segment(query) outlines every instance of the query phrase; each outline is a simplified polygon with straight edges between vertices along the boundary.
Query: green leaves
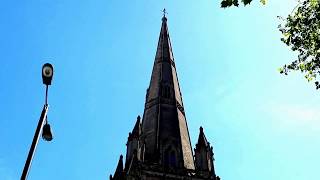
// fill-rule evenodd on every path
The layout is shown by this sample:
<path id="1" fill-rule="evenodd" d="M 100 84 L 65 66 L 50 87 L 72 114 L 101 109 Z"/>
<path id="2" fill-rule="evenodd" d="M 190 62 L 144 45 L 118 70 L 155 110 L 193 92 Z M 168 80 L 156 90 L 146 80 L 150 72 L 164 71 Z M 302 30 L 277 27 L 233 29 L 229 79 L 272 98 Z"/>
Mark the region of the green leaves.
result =
<path id="1" fill-rule="evenodd" d="M 222 0 L 221 2 L 221 6 L 222 8 L 226 8 L 229 7 L 234 6 L 238 7 L 239 5 L 239 1 L 237 0 Z M 243 4 L 245 6 L 251 3 L 253 1 L 251 0 L 241 0 L 241 1 Z M 268 0 L 260 0 L 260 2 L 264 5 L 266 5 L 267 1 Z"/>
<path id="2" fill-rule="evenodd" d="M 223 8 L 232 6 L 233 2 L 233 0 L 223 0 L 221 3 L 221 7 Z"/>
<path id="3" fill-rule="evenodd" d="M 266 5 L 267 1 L 268 0 L 260 0 L 260 2 L 264 5 Z"/>
<path id="4" fill-rule="evenodd" d="M 238 0 L 233 0 L 233 5 L 238 7 L 239 5 Z"/>
<path id="5" fill-rule="evenodd" d="M 252 0 L 240 0 L 242 1 L 244 5 L 250 4 Z"/>
<path id="6" fill-rule="evenodd" d="M 316 7 L 319 3 L 319 0 L 310 0 L 310 4 L 312 7 Z"/>
<path id="7" fill-rule="evenodd" d="M 221 7 L 224 8 L 232 6 L 232 5 L 237 6 L 239 5 L 238 0 L 223 0 L 221 3 Z"/>
<path id="8" fill-rule="evenodd" d="M 293 11 L 286 19 L 282 19 L 284 23 L 279 25 L 278 27 L 283 36 L 280 40 L 283 42 L 293 50 L 298 52 L 298 56 L 290 63 L 285 65 L 281 68 L 279 68 L 279 72 L 282 74 L 288 75 L 289 72 L 294 71 L 299 71 L 305 74 L 305 78 L 306 78 L 308 82 L 313 81 L 317 79 L 317 75 L 320 75 L 320 4 L 319 0 L 302 0 Z M 225 8 L 233 6 L 239 6 L 239 0 L 221 0 L 221 7 Z M 251 3 L 253 0 L 241 0 L 242 4 L 245 6 Z M 320 83 L 317 81 L 315 81 L 316 88 L 320 90 Z M 260 3 L 264 5 L 267 3 L 267 0 L 260 0 Z"/>
<path id="9" fill-rule="evenodd" d="M 305 0 L 296 7 L 292 14 L 287 17 L 284 21 L 284 24 L 279 24 L 279 30 L 283 36 L 281 40 L 294 51 L 298 51 L 298 57 L 289 64 L 285 65 L 281 68 L 280 73 L 286 75 L 292 71 L 299 71 L 305 74 L 304 78 L 306 78 L 308 82 L 316 80 L 318 74 L 320 76 L 320 6 L 318 0 Z M 317 89 L 319 89 L 320 85 L 317 80 L 315 83 Z"/>

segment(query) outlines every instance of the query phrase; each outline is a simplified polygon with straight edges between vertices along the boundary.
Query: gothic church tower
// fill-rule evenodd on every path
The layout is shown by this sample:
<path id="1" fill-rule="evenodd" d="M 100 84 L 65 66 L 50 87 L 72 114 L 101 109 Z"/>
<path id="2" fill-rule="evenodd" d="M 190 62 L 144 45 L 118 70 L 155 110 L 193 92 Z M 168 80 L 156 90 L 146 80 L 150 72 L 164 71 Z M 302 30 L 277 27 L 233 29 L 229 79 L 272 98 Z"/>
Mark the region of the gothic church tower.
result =
<path id="1" fill-rule="evenodd" d="M 128 138 L 127 145 L 127 151 L 125 161 L 123 166 L 123 157 L 121 154 L 114 176 L 110 175 L 110 180 L 144 180 L 177 179 L 200 180 L 204 179 L 213 180 L 221 180 L 215 173 L 213 151 L 203 132 L 203 128 L 200 126 L 200 132 L 194 155 L 192 150 L 182 97 L 179 85 L 174 57 L 173 55 L 167 23 L 167 19 L 164 14 L 162 20 L 162 24 L 154 63 L 149 87 L 147 90 L 144 112 L 142 122 L 139 115 L 134 127 Z"/>

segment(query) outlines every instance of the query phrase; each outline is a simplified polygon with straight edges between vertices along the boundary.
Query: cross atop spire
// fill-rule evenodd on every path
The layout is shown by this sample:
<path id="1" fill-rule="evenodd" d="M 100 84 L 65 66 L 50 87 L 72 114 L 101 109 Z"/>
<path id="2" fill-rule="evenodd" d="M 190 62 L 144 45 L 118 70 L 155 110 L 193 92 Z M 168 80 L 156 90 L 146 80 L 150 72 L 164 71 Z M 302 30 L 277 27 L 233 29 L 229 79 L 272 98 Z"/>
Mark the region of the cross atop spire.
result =
<path id="1" fill-rule="evenodd" d="M 165 8 L 161 11 L 163 12 L 163 17 L 166 17 L 166 14 L 168 14 Z"/>

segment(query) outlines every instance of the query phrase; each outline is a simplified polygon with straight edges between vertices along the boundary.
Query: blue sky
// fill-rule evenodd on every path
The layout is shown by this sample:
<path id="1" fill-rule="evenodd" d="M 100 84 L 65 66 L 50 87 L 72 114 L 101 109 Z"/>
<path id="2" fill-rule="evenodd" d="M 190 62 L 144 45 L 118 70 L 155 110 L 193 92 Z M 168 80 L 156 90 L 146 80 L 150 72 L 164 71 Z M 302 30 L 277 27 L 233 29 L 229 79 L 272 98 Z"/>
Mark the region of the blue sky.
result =
<path id="1" fill-rule="evenodd" d="M 314 180 L 318 179 L 318 168 L 320 144 L 320 109 L 318 93 L 312 83 L 307 83 L 301 74 L 293 73 L 288 76 L 282 76 L 277 72 L 277 68 L 293 59 L 297 55 L 281 42 L 277 26 L 280 22 L 276 15 L 286 16 L 297 3 L 292 0 L 270 0 L 265 7 L 256 2 L 245 8 L 220 9 L 218 0 L 204 0 L 195 2 L 191 0 L 161 1 L 139 0 L 96 0 L 88 1 L 42 0 L 16 1 L 2 0 L 0 8 L 0 49 L 1 61 L 0 80 L 1 84 L 0 93 L 0 179 L 7 180 L 19 179 L 44 101 L 44 87 L 41 81 L 41 66 L 47 61 L 55 66 L 54 82 L 49 91 L 49 110 L 48 119 L 54 132 L 54 140 L 50 143 L 40 140 L 29 176 L 32 180 L 55 179 L 106 179 L 114 171 L 120 154 L 125 154 L 125 145 L 128 133 L 133 127 L 137 115 L 142 115 L 143 111 L 145 92 L 149 82 L 161 23 L 161 10 L 165 7 L 168 12 L 168 22 L 192 143 L 194 147 L 200 125 L 204 127 L 207 138 L 214 147 L 216 172 L 225 180 L 263 180 L 276 179 L 299 180 L 303 179 Z"/>

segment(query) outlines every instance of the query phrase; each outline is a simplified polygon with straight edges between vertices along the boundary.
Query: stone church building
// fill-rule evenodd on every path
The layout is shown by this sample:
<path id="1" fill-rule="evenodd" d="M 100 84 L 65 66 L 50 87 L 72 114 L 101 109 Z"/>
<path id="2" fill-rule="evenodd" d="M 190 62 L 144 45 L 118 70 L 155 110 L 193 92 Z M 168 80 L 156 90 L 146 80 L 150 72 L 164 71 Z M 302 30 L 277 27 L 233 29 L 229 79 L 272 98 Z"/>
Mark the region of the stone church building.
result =
<path id="1" fill-rule="evenodd" d="M 214 155 L 213 150 L 206 138 L 202 126 L 200 129 L 198 140 L 194 150 L 192 150 L 185 113 L 183 102 L 178 80 L 176 66 L 174 59 L 167 23 L 167 18 L 164 14 L 155 58 L 149 87 L 147 90 L 143 118 L 141 119 L 138 115 L 134 128 L 129 134 L 127 142 L 127 149 L 125 158 L 121 155 L 116 169 L 114 175 L 110 175 L 110 180 L 157 180 L 166 179 L 174 180 L 178 179 L 183 180 L 220 180 L 219 176 L 216 175 L 214 165 Z"/>

